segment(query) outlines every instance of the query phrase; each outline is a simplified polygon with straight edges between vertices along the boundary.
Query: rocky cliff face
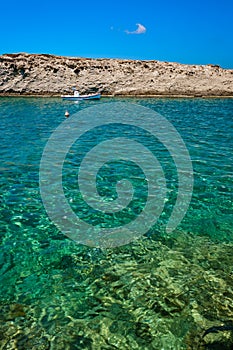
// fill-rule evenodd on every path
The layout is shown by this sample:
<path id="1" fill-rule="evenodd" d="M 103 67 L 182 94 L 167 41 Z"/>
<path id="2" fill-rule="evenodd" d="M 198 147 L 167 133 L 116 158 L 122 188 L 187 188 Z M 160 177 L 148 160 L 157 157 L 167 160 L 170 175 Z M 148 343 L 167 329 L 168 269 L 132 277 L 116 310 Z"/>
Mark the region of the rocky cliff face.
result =
<path id="1" fill-rule="evenodd" d="M 227 70 L 214 65 L 185 65 L 181 64 L 155 61 L 124 60 L 116 59 L 95 59 L 63 57 L 44 54 L 39 55 L 20 53 L 18 54 L 5 54 L 0 57 L 0 95 L 10 94 L 31 95 L 29 94 L 46 95 L 59 95 L 71 92 L 71 87 L 76 86 L 80 93 L 88 93 L 98 91 L 106 95 L 132 95 L 197 96 L 233 96 L 233 70 Z"/>

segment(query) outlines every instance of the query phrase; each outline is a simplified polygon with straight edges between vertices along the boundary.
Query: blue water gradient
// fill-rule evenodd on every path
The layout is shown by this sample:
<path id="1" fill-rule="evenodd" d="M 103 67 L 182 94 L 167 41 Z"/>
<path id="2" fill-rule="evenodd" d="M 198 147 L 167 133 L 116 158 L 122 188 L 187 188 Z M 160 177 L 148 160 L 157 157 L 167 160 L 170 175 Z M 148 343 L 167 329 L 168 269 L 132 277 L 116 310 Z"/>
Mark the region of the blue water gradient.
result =
<path id="1" fill-rule="evenodd" d="M 175 232 L 168 236 L 163 228 L 168 219 L 175 201 L 174 195 L 177 189 L 177 178 L 174 164 L 164 148 L 158 144 L 158 157 L 166 174 L 169 196 L 164 211 L 155 227 L 151 229 L 143 239 L 124 247 L 105 251 L 77 245 L 61 233 L 49 219 L 43 206 L 39 189 L 39 166 L 43 150 L 48 139 L 56 128 L 64 119 L 66 108 L 71 114 L 96 103 L 106 103 L 117 99 L 107 98 L 97 102 L 90 101 L 77 104 L 62 102 L 57 98 L 2 98 L 0 100 L 0 123 L 1 143 L 0 147 L 1 171 L 0 184 L 1 188 L 0 233 L 0 301 L 1 315 L 0 326 L 5 346 L 14 349 L 13 340 L 19 348 L 46 349 L 52 344 L 56 349 L 102 349 L 112 348 L 129 349 L 131 343 L 135 349 L 156 349 L 188 349 L 194 338 L 195 330 L 201 331 L 216 322 L 233 317 L 226 301 L 232 297 L 233 190 L 233 99 L 121 99 L 121 101 L 133 102 L 152 109 L 167 118 L 176 128 L 184 140 L 192 158 L 194 173 L 194 187 L 192 201 L 184 219 Z M 80 209 L 76 180 L 77 150 L 73 144 L 64 165 L 64 191 L 74 210 Z M 141 211 L 140 205 L 144 205 L 147 188 L 143 174 L 136 167 L 133 171 L 127 164 L 119 163 L 114 165 L 121 172 L 123 166 L 130 177 L 135 170 L 135 185 L 143 188 L 141 192 L 137 189 L 135 206 L 127 214 L 126 223 Z M 99 172 L 100 194 L 116 196 L 113 184 L 119 180 L 112 173 L 109 180 L 109 167 L 104 168 Z M 10 322 L 14 322 L 12 334 L 6 332 Z M 87 220 L 95 220 L 95 213 L 89 211 Z M 121 217 L 115 217 L 121 224 L 125 222 Z M 197 311 L 202 318 L 195 317 Z M 223 295 L 225 288 L 229 294 Z M 28 330 L 31 326 L 31 336 Z"/>

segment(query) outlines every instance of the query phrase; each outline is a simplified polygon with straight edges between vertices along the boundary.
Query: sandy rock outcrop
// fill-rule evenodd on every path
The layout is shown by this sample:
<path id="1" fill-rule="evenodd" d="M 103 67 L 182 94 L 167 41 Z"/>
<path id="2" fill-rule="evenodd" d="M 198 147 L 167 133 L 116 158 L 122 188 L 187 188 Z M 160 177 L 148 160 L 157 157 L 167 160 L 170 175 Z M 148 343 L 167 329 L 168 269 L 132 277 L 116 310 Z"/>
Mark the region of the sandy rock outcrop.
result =
<path id="1" fill-rule="evenodd" d="M 100 92 L 105 95 L 141 95 L 154 96 L 158 95 L 171 96 L 233 96 L 233 70 L 227 69 L 223 69 L 216 65 L 187 65 L 174 63 L 155 61 L 126 60 L 114 59 L 96 59 L 64 57 L 45 54 L 32 54 L 21 53 L 17 54 L 5 54 L 0 57 L 0 95 L 8 95 L 12 94 L 21 95 L 59 95 L 71 92 L 71 87 L 76 86 L 81 93 Z"/>

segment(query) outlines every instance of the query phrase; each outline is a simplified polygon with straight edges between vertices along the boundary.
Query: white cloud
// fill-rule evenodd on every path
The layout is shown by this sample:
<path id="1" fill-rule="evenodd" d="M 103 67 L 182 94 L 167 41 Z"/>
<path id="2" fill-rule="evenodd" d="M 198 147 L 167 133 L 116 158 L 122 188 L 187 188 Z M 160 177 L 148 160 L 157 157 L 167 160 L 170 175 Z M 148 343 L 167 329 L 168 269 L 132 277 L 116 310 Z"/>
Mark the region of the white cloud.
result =
<path id="1" fill-rule="evenodd" d="M 128 34 L 144 34 L 146 32 L 146 28 L 141 24 L 139 23 L 135 24 L 137 25 L 137 29 L 134 31 L 130 31 L 126 30 L 125 32 Z"/>

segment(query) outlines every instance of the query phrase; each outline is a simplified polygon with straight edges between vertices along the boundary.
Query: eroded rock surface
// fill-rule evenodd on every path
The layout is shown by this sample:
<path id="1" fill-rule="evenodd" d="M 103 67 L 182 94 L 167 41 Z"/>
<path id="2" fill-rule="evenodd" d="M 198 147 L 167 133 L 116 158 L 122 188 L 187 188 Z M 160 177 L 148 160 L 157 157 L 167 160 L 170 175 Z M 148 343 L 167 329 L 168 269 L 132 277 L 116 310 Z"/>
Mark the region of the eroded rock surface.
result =
<path id="1" fill-rule="evenodd" d="M 33 54 L 20 53 L 16 54 L 5 54 L 0 57 L 0 95 L 18 94 L 27 95 L 33 94 L 40 95 L 58 95 L 71 92 L 71 87 L 76 86 L 81 93 L 88 93 L 98 91 L 105 95 L 135 95 L 194 96 L 233 96 L 233 70 L 225 69 L 215 65 L 187 65 L 174 63 L 155 61 L 126 60 L 114 59 L 96 59 L 64 57 L 45 54 Z"/>

